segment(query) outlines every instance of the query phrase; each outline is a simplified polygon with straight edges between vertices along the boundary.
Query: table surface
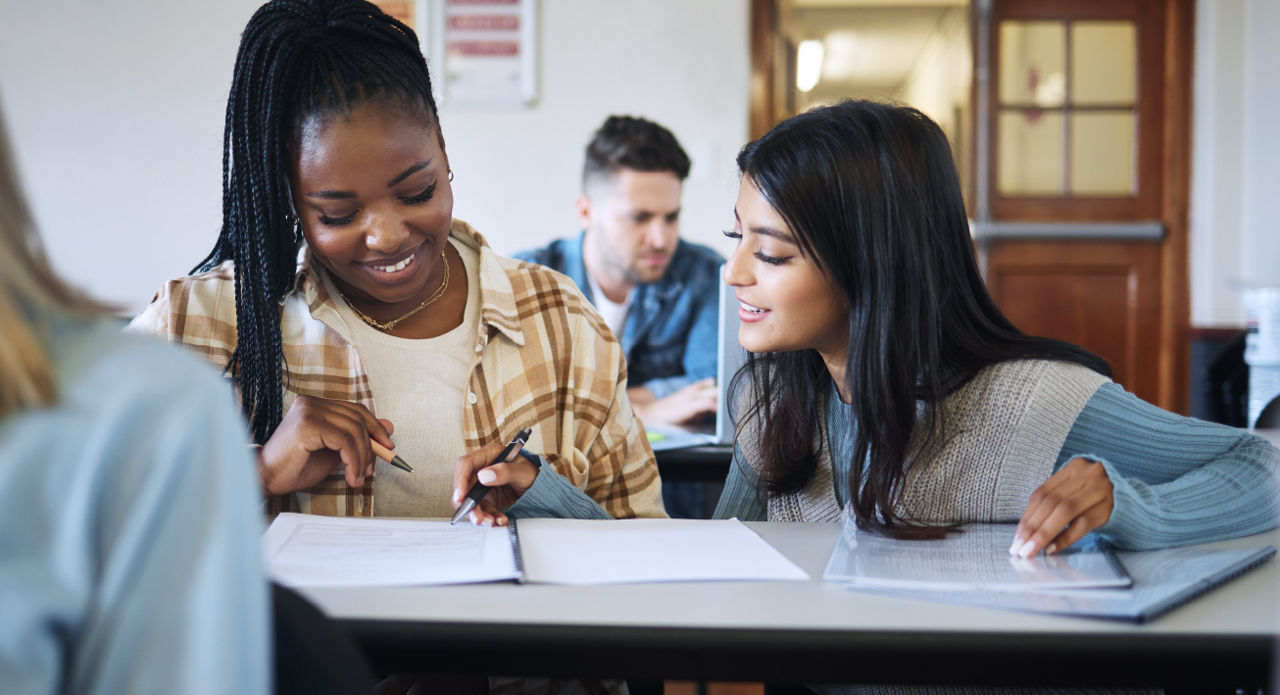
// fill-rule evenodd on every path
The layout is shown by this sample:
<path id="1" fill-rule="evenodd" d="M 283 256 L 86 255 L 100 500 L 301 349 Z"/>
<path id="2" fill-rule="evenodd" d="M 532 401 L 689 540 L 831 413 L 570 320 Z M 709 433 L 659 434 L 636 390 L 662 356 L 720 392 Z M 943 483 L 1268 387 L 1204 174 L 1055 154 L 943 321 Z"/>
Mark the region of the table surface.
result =
<path id="1" fill-rule="evenodd" d="M 367 589 L 317 588 L 302 591 L 328 614 L 345 624 L 384 670 L 773 681 L 931 682 L 1017 684 L 1125 685 L 1161 682 L 1189 685 L 1214 683 L 1226 673 L 1244 685 L 1265 683 L 1280 618 L 1280 572 L 1273 561 L 1147 624 L 1031 614 L 902 599 L 855 592 L 821 581 L 820 576 L 839 532 L 839 525 L 753 522 L 749 526 L 810 574 L 810 581 L 664 583 L 585 587 L 501 584 Z M 1253 547 L 1280 543 L 1279 530 L 1207 547 Z"/>

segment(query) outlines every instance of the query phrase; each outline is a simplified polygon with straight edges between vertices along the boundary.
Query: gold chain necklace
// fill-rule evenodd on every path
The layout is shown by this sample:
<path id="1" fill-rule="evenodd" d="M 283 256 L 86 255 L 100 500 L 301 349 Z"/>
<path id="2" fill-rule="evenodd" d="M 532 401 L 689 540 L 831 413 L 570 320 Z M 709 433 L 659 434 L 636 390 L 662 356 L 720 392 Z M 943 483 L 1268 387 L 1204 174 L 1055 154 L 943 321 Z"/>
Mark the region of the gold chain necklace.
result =
<path id="1" fill-rule="evenodd" d="M 432 295 L 417 306 L 401 316 L 386 322 L 380 322 L 360 310 L 339 290 L 339 294 L 351 309 L 368 325 L 384 332 L 388 332 L 401 322 L 417 313 L 441 298 L 447 289 L 450 277 L 449 263 L 443 249 L 440 256 L 444 265 L 444 275 L 441 285 Z"/>

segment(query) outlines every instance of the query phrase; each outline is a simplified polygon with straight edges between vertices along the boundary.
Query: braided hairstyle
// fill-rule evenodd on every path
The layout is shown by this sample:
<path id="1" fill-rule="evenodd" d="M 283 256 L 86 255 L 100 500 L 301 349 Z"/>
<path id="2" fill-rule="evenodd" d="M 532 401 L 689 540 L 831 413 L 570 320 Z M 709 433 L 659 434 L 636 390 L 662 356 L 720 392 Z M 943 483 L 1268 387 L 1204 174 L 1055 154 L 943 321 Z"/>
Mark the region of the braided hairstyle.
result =
<path id="1" fill-rule="evenodd" d="M 226 110 L 223 153 L 223 225 L 211 253 L 191 272 L 206 271 L 229 259 L 234 262 L 238 342 L 226 368 L 238 381 L 243 409 L 256 442 L 265 443 L 283 418 L 283 354 L 280 325 L 280 301 L 293 285 L 301 240 L 294 230 L 297 223 L 289 181 L 302 125 L 310 119 L 346 113 L 363 104 L 384 103 L 421 116 L 440 129 L 427 66 L 414 31 L 364 0 L 271 0 L 257 10 L 242 33 Z"/>

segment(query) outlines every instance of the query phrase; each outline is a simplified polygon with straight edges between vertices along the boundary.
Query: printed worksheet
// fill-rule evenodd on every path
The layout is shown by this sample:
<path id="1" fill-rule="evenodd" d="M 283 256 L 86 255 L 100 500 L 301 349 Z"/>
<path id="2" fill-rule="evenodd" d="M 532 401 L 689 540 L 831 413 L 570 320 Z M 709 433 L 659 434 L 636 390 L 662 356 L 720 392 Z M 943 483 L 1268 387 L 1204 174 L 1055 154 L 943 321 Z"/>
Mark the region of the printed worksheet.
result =
<path id="1" fill-rule="evenodd" d="M 515 579 L 520 576 L 512 547 L 512 535 L 507 527 L 478 527 L 468 523 L 451 526 L 448 521 L 347 518 L 285 513 L 277 517 L 263 537 L 264 559 L 268 575 L 282 584 L 293 586 L 377 586 L 470 583 Z"/>

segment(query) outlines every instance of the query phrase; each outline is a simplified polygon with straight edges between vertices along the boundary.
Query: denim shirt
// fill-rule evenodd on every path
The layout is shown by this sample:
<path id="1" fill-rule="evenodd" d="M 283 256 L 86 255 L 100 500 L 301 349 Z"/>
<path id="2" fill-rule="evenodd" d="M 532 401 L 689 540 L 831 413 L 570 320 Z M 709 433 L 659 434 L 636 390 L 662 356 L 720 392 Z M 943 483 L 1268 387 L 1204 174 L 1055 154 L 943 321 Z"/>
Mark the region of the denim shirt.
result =
<path id="1" fill-rule="evenodd" d="M 636 286 L 625 324 L 621 344 L 627 359 L 629 386 L 646 386 L 656 397 L 661 398 L 697 380 L 716 377 L 717 367 L 719 278 L 722 259 L 713 249 L 679 240 L 673 257 L 661 279 Z M 555 240 L 546 246 L 513 254 L 514 258 L 541 264 L 568 275 L 591 302 L 595 303 L 583 260 L 583 233 L 574 238 Z"/>

